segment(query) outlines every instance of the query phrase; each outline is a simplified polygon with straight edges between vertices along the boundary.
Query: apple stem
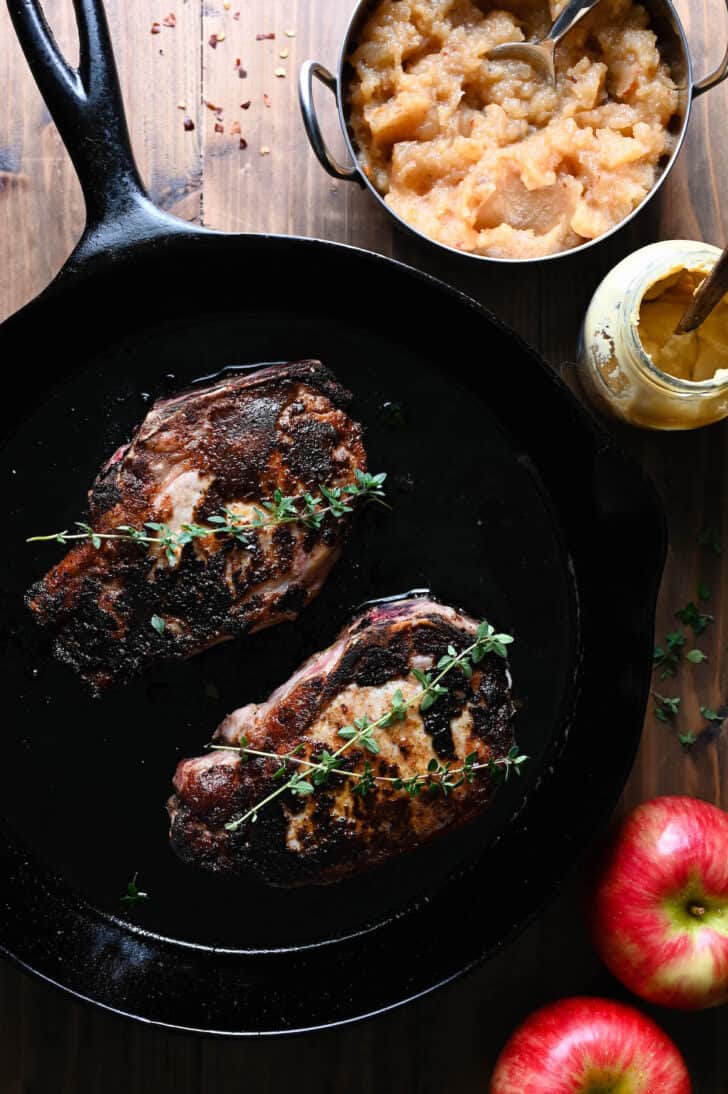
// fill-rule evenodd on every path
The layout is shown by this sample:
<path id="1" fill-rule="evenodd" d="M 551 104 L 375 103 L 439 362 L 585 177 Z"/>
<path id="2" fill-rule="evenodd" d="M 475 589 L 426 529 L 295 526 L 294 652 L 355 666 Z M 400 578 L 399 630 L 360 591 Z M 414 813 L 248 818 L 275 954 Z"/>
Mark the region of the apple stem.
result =
<path id="1" fill-rule="evenodd" d="M 688 907 L 689 914 L 697 918 L 701 918 L 705 916 L 706 910 L 702 905 L 691 903 Z"/>

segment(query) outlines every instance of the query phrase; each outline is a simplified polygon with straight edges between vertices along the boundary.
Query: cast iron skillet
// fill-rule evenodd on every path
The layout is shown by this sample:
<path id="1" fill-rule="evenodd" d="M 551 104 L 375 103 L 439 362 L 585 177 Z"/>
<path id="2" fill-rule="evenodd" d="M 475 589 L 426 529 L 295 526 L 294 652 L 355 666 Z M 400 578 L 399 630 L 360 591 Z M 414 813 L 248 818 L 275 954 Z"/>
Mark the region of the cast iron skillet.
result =
<path id="1" fill-rule="evenodd" d="M 78 73 L 62 60 L 35 0 L 9 0 L 10 11 L 33 72 L 80 174 L 89 214 L 84 238 L 53 285 L 0 328 L 0 353 L 26 395 L 7 407 L 9 434 L 0 458 L 5 517 L 4 761 L 1 770 L 0 945 L 31 971 L 98 1005 L 160 1025 L 227 1034 L 279 1033 L 335 1025 L 392 1007 L 443 984 L 496 950 L 534 915 L 587 844 L 618 796 L 635 751 L 649 683 L 654 601 L 664 553 L 664 523 L 652 490 L 638 469 L 615 450 L 535 353 L 477 304 L 429 277 L 373 254 L 309 239 L 216 235 L 157 212 L 145 195 L 132 157 L 104 15 L 99 0 L 75 0 L 82 48 Z M 65 527 L 83 515 L 84 494 L 97 468 L 142 417 L 152 397 L 228 368 L 309 356 L 322 358 L 355 394 L 353 413 L 366 424 L 371 467 L 388 470 L 391 514 L 366 513 L 321 597 L 298 621 L 211 651 L 183 665 L 160 668 L 133 684 L 92 701 L 69 671 L 56 664 L 22 605 L 23 592 L 61 553 L 57 545 L 24 545 L 24 536 Z M 209 877 L 181 865 L 167 848 L 164 803 L 178 757 L 200 752 L 223 714 L 246 701 L 261 699 L 311 652 L 329 644 L 360 603 L 417 586 L 513 632 L 519 744 L 531 757 L 522 779 L 507 784 L 483 822 L 374 876 L 325 889 L 273 890 Z M 125 917 L 118 899 L 136 870 L 150 902 Z"/>

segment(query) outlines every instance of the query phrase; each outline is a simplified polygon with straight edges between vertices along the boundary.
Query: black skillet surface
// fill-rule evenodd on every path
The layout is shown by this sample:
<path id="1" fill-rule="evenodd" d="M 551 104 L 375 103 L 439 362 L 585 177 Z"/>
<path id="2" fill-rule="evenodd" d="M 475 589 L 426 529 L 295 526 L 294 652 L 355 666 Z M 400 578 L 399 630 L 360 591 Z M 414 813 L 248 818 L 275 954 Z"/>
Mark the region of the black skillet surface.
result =
<path id="1" fill-rule="evenodd" d="M 14 370 L 27 369 L 27 398 L 12 407 L 0 468 L 6 506 L 3 685 L 5 733 L 0 785 L 3 821 L 0 855 L 0 944 L 8 956 L 81 997 L 143 1020 L 207 1032 L 276 1033 L 338 1024 L 399 1004 L 452 978 L 493 952 L 531 918 L 584 848 L 618 796 L 636 748 L 649 681 L 654 601 L 664 553 L 663 521 L 653 493 L 639 469 L 615 451 L 541 360 L 513 334 L 471 301 L 434 280 L 379 256 L 332 244 L 290 238 L 220 235 L 191 228 L 155 211 L 141 190 L 128 145 L 103 15 L 94 0 L 77 0 L 82 50 L 80 78 L 58 60 L 32 0 L 8 0 L 29 61 L 78 167 L 89 207 L 89 226 L 79 248 L 53 286 L 0 329 L 0 355 Z M 321 597 L 298 621 L 155 672 L 96 701 L 88 697 L 68 670 L 54 663 L 22 605 L 22 593 L 61 553 L 57 545 L 24 545 L 25 535 L 57 530 L 83 517 L 84 494 L 99 465 L 129 434 L 154 397 L 228 368 L 309 356 L 321 357 L 355 394 L 353 412 L 366 426 L 371 467 L 388 471 L 392 513 L 366 512 Z M 360 602 L 422 586 L 515 634 L 513 661 L 520 747 L 531 757 L 523 776 L 505 787 L 480 825 L 367 878 L 324 889 L 276 890 L 212 878 L 180 865 L 167 847 L 164 804 L 177 758 L 200 752 L 222 715 L 245 702 L 262 699 L 310 653 L 329 644 Z M 153 898 L 131 917 L 120 915 L 119 898 L 134 871 Z"/>

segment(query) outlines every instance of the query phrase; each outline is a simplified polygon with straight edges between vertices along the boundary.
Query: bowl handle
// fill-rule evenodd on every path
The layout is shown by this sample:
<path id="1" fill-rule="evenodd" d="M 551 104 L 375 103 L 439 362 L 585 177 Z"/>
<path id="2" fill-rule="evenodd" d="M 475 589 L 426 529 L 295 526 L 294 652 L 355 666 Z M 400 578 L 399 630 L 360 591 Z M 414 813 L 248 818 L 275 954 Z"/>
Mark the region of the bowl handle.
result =
<path id="1" fill-rule="evenodd" d="M 302 66 L 299 79 L 299 99 L 305 130 L 314 153 L 325 170 L 334 178 L 346 181 L 355 181 L 364 186 L 357 166 L 347 168 L 340 164 L 329 150 L 322 135 L 313 99 L 313 78 L 317 78 L 337 96 L 338 91 L 337 78 L 324 66 L 316 61 L 308 60 Z"/>
<path id="2" fill-rule="evenodd" d="M 692 93 L 693 97 L 697 97 L 723 82 L 728 76 L 728 45 L 721 62 L 715 70 L 702 79 L 693 83 Z M 728 8 L 728 0 L 725 1 Z"/>

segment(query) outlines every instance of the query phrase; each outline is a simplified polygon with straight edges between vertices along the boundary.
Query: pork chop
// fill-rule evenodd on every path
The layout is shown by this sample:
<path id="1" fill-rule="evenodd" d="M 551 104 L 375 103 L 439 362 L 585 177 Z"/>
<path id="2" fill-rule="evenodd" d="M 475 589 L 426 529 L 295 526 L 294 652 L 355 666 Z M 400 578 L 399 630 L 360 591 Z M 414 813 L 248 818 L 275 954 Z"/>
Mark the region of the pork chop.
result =
<path id="1" fill-rule="evenodd" d="M 123 538 L 79 541 L 27 594 L 27 604 L 39 622 L 55 631 L 54 652 L 97 690 L 133 676 L 155 662 L 185 658 L 216 643 L 293 619 L 317 595 L 341 552 L 348 515 L 328 512 L 322 520 L 290 521 L 253 530 L 249 535 L 199 533 L 226 520 L 249 525 L 268 511 L 277 497 L 321 497 L 320 491 L 345 489 L 366 466 L 361 427 L 345 413 L 350 396 L 319 361 L 302 361 L 235 376 L 158 401 L 135 432 L 102 469 L 88 494 L 88 526 L 103 536 L 121 534 Z M 167 538 L 167 542 L 136 542 L 121 528 Z M 199 532 L 190 537 L 183 530 L 196 526 Z"/>
<path id="2" fill-rule="evenodd" d="M 447 679 L 447 692 L 425 711 L 413 702 L 403 719 L 377 731 L 377 754 L 356 743 L 338 758 L 336 767 L 361 773 L 368 759 L 374 777 L 405 781 L 450 763 L 456 785 L 446 793 L 425 779 L 416 795 L 397 782 L 376 782 L 368 794 L 357 793 L 357 779 L 333 774 L 315 792 L 303 797 L 288 790 L 258 811 L 256 822 L 236 823 L 280 784 L 281 757 L 296 751 L 299 767 L 289 760 L 288 771 L 301 770 L 300 760 L 315 760 L 342 747 L 339 730 L 365 715 L 373 722 L 386 713 L 392 701 L 406 701 L 422 688 L 412 671 L 429 672 L 452 647 L 459 653 L 474 641 L 479 625 L 463 613 L 427 598 L 411 598 L 371 608 L 343 630 L 332 646 L 312 657 L 264 703 L 246 705 L 228 716 L 214 734 L 217 745 L 230 747 L 179 763 L 174 780 L 175 795 L 169 801 L 172 846 L 182 860 L 215 872 L 248 876 L 275 885 L 326 884 L 364 872 L 477 817 L 489 804 L 503 759 L 512 754 L 514 709 L 506 658 L 491 651 L 475 664 L 470 678 L 457 669 Z M 274 754 L 272 758 L 239 755 L 240 742 L 247 748 Z M 473 763 L 470 780 L 456 775 Z"/>

